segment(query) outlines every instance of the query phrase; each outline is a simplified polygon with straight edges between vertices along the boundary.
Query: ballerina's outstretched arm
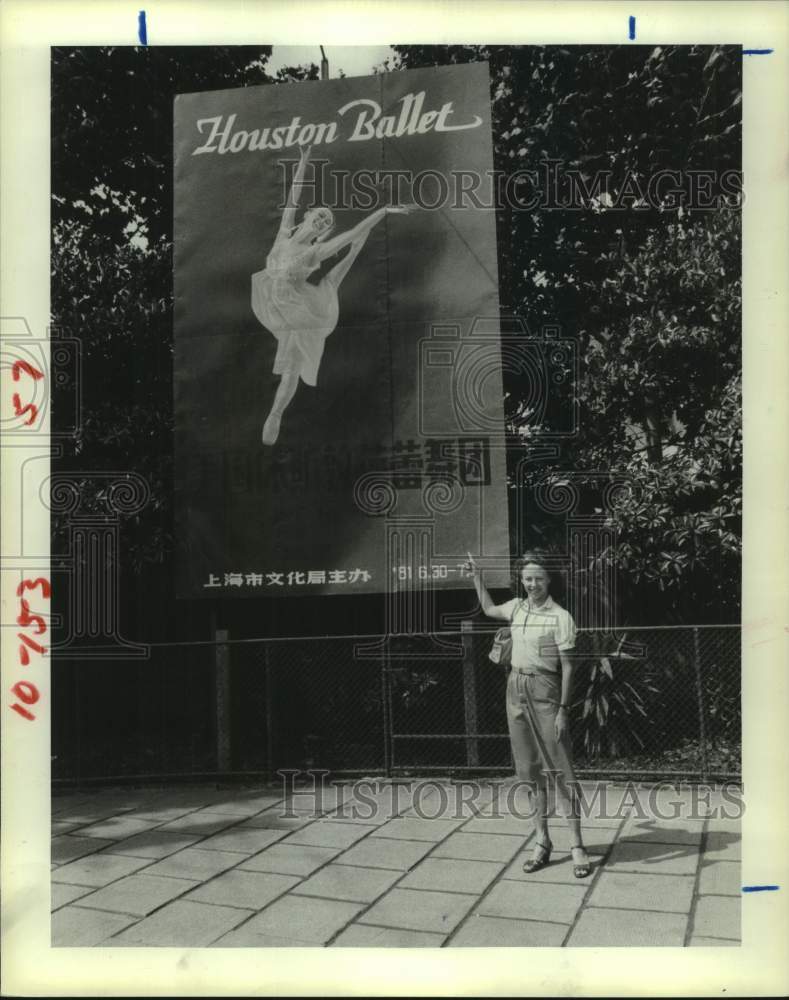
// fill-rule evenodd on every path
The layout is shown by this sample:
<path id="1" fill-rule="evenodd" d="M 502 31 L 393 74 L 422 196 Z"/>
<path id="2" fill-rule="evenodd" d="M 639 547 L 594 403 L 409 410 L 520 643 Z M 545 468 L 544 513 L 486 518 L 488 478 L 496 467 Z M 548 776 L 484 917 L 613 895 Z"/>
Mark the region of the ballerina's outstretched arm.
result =
<path id="1" fill-rule="evenodd" d="M 294 227 L 295 223 L 295 216 L 300 197 L 307 165 L 309 161 L 311 146 L 300 148 L 300 161 L 295 172 L 279 227 L 278 237 L 287 236 Z"/>
<path id="2" fill-rule="evenodd" d="M 351 229 L 322 243 L 315 244 L 314 248 L 318 261 L 323 261 L 334 255 L 341 249 L 350 244 L 360 245 L 375 226 L 388 214 L 409 214 L 416 206 L 391 206 L 378 209 Z"/>

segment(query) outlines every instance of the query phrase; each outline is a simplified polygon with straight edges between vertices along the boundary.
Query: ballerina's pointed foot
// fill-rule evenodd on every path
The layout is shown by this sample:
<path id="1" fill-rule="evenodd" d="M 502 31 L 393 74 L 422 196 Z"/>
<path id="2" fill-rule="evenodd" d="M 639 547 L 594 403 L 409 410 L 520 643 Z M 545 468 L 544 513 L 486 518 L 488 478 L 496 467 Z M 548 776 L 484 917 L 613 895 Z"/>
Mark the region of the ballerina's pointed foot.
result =
<path id="1" fill-rule="evenodd" d="M 575 846 L 571 848 L 573 864 L 574 876 L 577 878 L 584 878 L 588 877 L 592 869 L 591 863 L 583 846 Z"/>
<path id="2" fill-rule="evenodd" d="M 551 842 L 545 843 L 537 841 L 534 847 L 533 857 L 524 863 L 522 868 L 525 873 L 533 873 L 538 871 L 545 867 L 549 864 L 552 850 L 552 846 Z"/>
<path id="3" fill-rule="evenodd" d="M 263 425 L 262 436 L 262 444 L 271 446 L 276 443 L 280 431 L 281 415 L 272 412 Z"/>

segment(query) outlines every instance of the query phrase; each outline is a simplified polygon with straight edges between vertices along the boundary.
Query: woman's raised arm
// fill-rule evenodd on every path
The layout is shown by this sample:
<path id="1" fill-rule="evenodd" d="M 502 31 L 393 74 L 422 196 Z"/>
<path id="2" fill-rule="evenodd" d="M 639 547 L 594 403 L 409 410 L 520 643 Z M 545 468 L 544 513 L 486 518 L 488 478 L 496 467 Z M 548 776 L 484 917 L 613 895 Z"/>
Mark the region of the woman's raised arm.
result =
<path id="1" fill-rule="evenodd" d="M 409 214 L 415 206 L 391 206 L 378 209 L 351 229 L 315 246 L 317 257 L 320 262 L 336 254 L 339 250 L 366 235 L 388 214 Z"/>
<path id="2" fill-rule="evenodd" d="M 504 605 L 501 606 L 494 603 L 482 581 L 480 569 L 469 552 L 466 567 L 467 571 L 472 574 L 474 584 L 480 603 L 483 612 L 489 617 L 499 619 L 508 620 L 510 616 Z"/>
<path id="3" fill-rule="evenodd" d="M 300 197 L 307 165 L 309 161 L 311 146 L 300 147 L 300 161 L 295 172 L 281 220 L 279 230 L 280 236 L 294 228 L 296 211 Z"/>

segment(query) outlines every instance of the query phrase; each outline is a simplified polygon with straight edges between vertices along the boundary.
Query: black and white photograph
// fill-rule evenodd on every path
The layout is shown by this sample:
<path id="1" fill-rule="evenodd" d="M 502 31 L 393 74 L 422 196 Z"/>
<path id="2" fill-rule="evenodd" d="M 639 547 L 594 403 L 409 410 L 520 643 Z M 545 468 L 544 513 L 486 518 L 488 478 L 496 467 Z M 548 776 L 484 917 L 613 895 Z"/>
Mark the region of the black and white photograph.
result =
<path id="1" fill-rule="evenodd" d="M 128 12 L 128 40 L 81 44 L 78 29 L 39 47 L 47 98 L 37 100 L 49 198 L 35 232 L 48 277 L 35 313 L 8 290 L 20 265 L 6 259 L 3 289 L 4 637 L 6 800 L 16 802 L 27 739 L 42 743 L 35 788 L 46 786 L 47 865 L 35 871 L 51 914 L 37 932 L 48 963 L 68 961 L 73 988 L 117 995 L 125 988 L 106 962 L 145 950 L 160 977 L 177 963 L 256 961 L 246 994 L 296 993 L 295 974 L 310 976 L 302 996 L 349 989 L 353 961 L 365 962 L 365 993 L 385 996 L 397 987 L 386 971 L 411 962 L 469 962 L 475 978 L 435 984 L 439 964 L 405 988 L 430 993 L 583 995 L 642 989 L 609 961 L 646 961 L 669 996 L 685 989 L 666 967 L 694 969 L 696 989 L 741 989 L 733 968 L 777 988 L 788 976 L 769 933 L 752 952 L 754 920 L 785 926 L 785 807 L 777 799 L 787 754 L 778 741 L 787 685 L 766 675 L 786 661 L 784 529 L 780 524 L 785 402 L 780 316 L 785 316 L 785 178 L 776 176 L 784 135 L 752 170 L 749 85 L 786 40 L 786 6 L 755 3 L 765 17 L 722 22 L 721 37 L 655 31 L 656 5 L 599 4 L 596 13 L 616 19 L 617 36 L 527 30 L 528 8 L 510 43 L 452 42 L 451 17 L 430 44 L 333 38 L 301 23 L 287 44 L 257 44 L 265 17 L 240 45 L 222 35 L 157 36 L 157 7 Z M 6 901 L 4 952 L 25 896 Z M 2 201 L 24 198 L 17 159 Z M 478 962 L 493 947 L 508 976 Z M 184 995 L 201 995 L 208 980 L 184 979 Z M 759 184 L 777 184 L 774 219 Z M 18 996 L 37 992 L 17 967 Z M 306 964 L 287 948 L 319 949 Z"/>

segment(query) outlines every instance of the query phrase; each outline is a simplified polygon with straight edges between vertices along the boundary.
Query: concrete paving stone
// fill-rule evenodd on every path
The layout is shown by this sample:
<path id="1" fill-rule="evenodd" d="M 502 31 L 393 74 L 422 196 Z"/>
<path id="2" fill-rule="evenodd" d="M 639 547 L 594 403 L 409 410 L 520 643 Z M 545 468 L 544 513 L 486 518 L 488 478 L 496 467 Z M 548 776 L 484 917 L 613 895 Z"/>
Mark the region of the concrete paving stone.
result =
<path id="1" fill-rule="evenodd" d="M 338 847 L 342 848 L 350 846 L 370 833 L 370 827 L 349 823 L 331 822 L 324 820 L 318 820 L 287 836 L 288 845 L 301 844 L 313 846 Z M 283 835 L 288 832 L 282 831 Z"/>
<path id="2" fill-rule="evenodd" d="M 81 826 L 88 826 L 115 816 L 119 810 L 115 810 L 79 808 L 65 808 L 60 812 L 52 814 L 52 818 L 62 822 L 68 822 L 77 823 Z"/>
<path id="3" fill-rule="evenodd" d="M 471 860 L 482 860 L 508 862 L 522 847 L 525 841 L 523 837 L 507 835 L 489 836 L 482 834 L 468 834 L 459 832 L 453 834 L 436 848 L 432 856 Z"/>
<path id="4" fill-rule="evenodd" d="M 401 873 L 382 869 L 362 868 L 337 864 L 329 864 L 293 889 L 294 894 L 305 895 L 365 903 L 373 902 L 387 890 L 401 877 Z"/>
<path id="5" fill-rule="evenodd" d="M 58 910 L 51 917 L 51 938 L 53 947 L 85 947 L 108 943 L 107 938 L 135 922 L 135 917 L 86 909 L 70 904 Z"/>
<path id="6" fill-rule="evenodd" d="M 604 828 L 613 828 L 617 830 L 620 828 L 623 822 L 623 817 L 614 816 L 596 815 L 589 815 L 583 814 L 582 823 L 583 828 L 593 829 Z M 566 819 L 564 819 L 549 822 L 561 822 L 562 825 L 566 825 Z"/>
<path id="7" fill-rule="evenodd" d="M 531 920 L 499 918 L 473 914 L 456 933 L 449 943 L 449 947 L 559 947 L 568 933 L 568 927 L 563 924 Z"/>
<path id="8" fill-rule="evenodd" d="M 156 790 L 128 787 L 116 788 L 98 788 L 86 794 L 85 803 L 96 809 L 108 808 L 114 811 L 120 811 L 133 809 L 139 805 L 163 794 L 163 790 Z"/>
<path id="9" fill-rule="evenodd" d="M 169 833 L 177 833 L 192 834 L 199 837 L 210 836 L 231 826 L 240 825 L 241 817 L 224 814 L 214 814 L 203 811 L 190 813 L 156 828 Z"/>
<path id="10" fill-rule="evenodd" d="M 588 825 L 618 828 L 631 813 L 627 798 L 622 796 L 622 789 L 617 789 L 605 782 L 601 782 L 597 787 L 582 785 L 579 800 L 580 813 L 583 825 Z M 557 822 L 566 823 L 565 809 L 557 809 L 550 822 Z"/>
<path id="11" fill-rule="evenodd" d="M 180 806 L 197 810 L 203 808 L 208 808 L 214 803 L 219 803 L 235 799 L 242 790 L 235 790 L 221 789 L 214 786 L 190 786 L 181 788 L 166 788 L 153 798 L 157 804 L 161 804 L 166 798 L 168 806 Z M 260 794 L 260 790 L 256 790 L 255 794 Z"/>
<path id="12" fill-rule="evenodd" d="M 646 910 L 585 908 L 567 940 L 567 947 L 624 947 L 628 946 L 649 947 L 683 947 L 688 918 L 687 914 L 661 913 Z"/>
<path id="13" fill-rule="evenodd" d="M 655 875 L 609 872 L 603 871 L 594 886 L 589 901 L 589 905 L 619 909 L 650 910 L 686 913 L 690 911 L 694 888 L 694 876 Z"/>
<path id="14" fill-rule="evenodd" d="M 52 795 L 51 800 L 50 810 L 53 817 L 68 811 L 72 811 L 87 808 L 92 808 L 95 801 L 95 796 L 91 794 L 79 793 L 57 793 Z"/>
<path id="15" fill-rule="evenodd" d="M 51 832 L 53 837 L 59 835 L 70 833 L 75 830 L 79 830 L 84 824 L 79 822 L 69 821 L 61 821 L 54 818 L 51 823 Z"/>
<path id="16" fill-rule="evenodd" d="M 332 942 L 332 947 L 372 947 L 376 948 L 397 947 L 441 947 L 447 935 L 425 932 L 412 931 L 404 929 L 386 928 L 360 924 L 356 923 L 349 926 Z"/>
<path id="17" fill-rule="evenodd" d="M 725 896 L 700 896 L 697 901 L 693 921 L 692 934 L 697 936 L 722 938 L 732 940 L 739 940 L 741 936 L 741 898 L 736 898 Z"/>
<path id="18" fill-rule="evenodd" d="M 356 822 L 376 826 L 380 826 L 407 810 L 411 801 L 410 791 L 404 786 L 385 785 L 362 789 L 359 794 L 351 794 L 342 801 L 336 809 L 326 813 L 325 818 L 341 821 Z"/>
<path id="19" fill-rule="evenodd" d="M 65 884 L 53 883 L 51 886 L 51 910 L 55 910 L 93 891 L 93 888 Z"/>
<path id="20" fill-rule="evenodd" d="M 125 877 L 151 863 L 148 859 L 116 855 L 94 854 L 57 868 L 51 875 L 53 882 L 90 886 L 98 888 Z"/>
<path id="21" fill-rule="evenodd" d="M 483 814 L 471 819 L 462 826 L 462 833 L 477 833 L 485 835 L 493 835 L 506 834 L 519 836 L 524 840 L 534 835 L 534 825 L 531 820 L 510 815 L 496 816 L 488 814 Z"/>
<path id="22" fill-rule="evenodd" d="M 648 802 L 648 789 L 640 789 L 632 784 L 618 784 L 602 781 L 598 783 L 590 782 L 582 782 L 582 795 L 588 815 L 601 814 L 609 818 L 621 820 L 632 814 L 641 815 L 645 818 L 652 814 Z M 663 808 L 664 798 L 658 797 L 659 808 Z M 671 801 L 675 798 L 672 792 Z"/>
<path id="23" fill-rule="evenodd" d="M 573 921 L 586 893 L 586 887 L 582 886 L 553 883 L 536 884 L 532 882 L 521 882 L 509 880 L 497 883 L 480 903 L 477 912 L 484 916 L 538 920 L 569 924 Z"/>
<path id="24" fill-rule="evenodd" d="M 353 793 L 349 785 L 327 785 L 322 787 L 298 791 L 294 794 L 286 796 L 283 801 L 287 806 L 288 812 L 304 815 L 311 815 L 316 818 L 326 813 L 335 811 L 341 803 Z"/>
<path id="25" fill-rule="evenodd" d="M 193 890 L 187 897 L 189 901 L 211 903 L 257 911 L 300 882 L 300 876 L 286 875 L 238 870 L 234 869 L 221 874 Z"/>
<path id="26" fill-rule="evenodd" d="M 619 841 L 614 847 L 606 864 L 607 870 L 620 871 L 632 871 L 650 873 L 661 873 L 671 875 L 695 875 L 699 857 L 698 851 L 687 845 L 665 845 L 658 843 L 645 843 L 633 841 Z"/>
<path id="27" fill-rule="evenodd" d="M 670 808 L 677 802 L 688 816 L 693 803 L 703 801 L 708 797 L 701 794 L 701 790 L 694 796 L 694 789 L 690 784 L 676 781 L 657 783 L 652 782 L 642 783 L 632 781 L 617 783 L 612 787 L 623 794 L 626 800 L 633 805 L 633 811 L 648 814 L 655 812 L 653 806 L 662 811 Z"/>
<path id="28" fill-rule="evenodd" d="M 79 836 L 67 834 L 53 838 L 51 842 L 51 860 L 57 864 L 64 864 L 98 851 L 105 847 L 113 844 L 113 840 Z"/>
<path id="29" fill-rule="evenodd" d="M 502 877 L 508 880 L 534 882 L 549 882 L 588 887 L 594 877 L 596 869 L 603 865 L 603 858 L 599 855 L 588 854 L 592 869 L 591 873 L 587 878 L 582 880 L 575 877 L 572 856 L 569 852 L 553 852 L 548 866 L 532 873 L 523 872 L 523 865 L 526 860 L 531 860 L 532 852 L 529 846 L 526 851 L 518 854 L 505 871 Z"/>
<path id="30" fill-rule="evenodd" d="M 197 807 L 169 804 L 165 801 L 160 803 L 153 803 L 141 806 L 135 809 L 129 814 L 132 818 L 154 820 L 162 824 L 172 821 L 196 811 Z"/>
<path id="31" fill-rule="evenodd" d="M 638 788 L 636 792 L 641 808 L 646 814 L 654 814 L 655 807 L 662 813 L 676 809 L 675 803 L 680 803 L 678 815 L 686 817 L 710 815 L 720 811 L 725 807 L 730 813 L 736 810 L 736 792 L 727 792 L 729 802 L 724 796 L 721 790 L 688 783 L 680 783 L 679 786 Z"/>
<path id="32" fill-rule="evenodd" d="M 200 841 L 200 849 L 227 851 L 252 855 L 288 835 L 288 830 L 279 830 L 252 828 L 241 829 L 237 826 Z"/>
<path id="33" fill-rule="evenodd" d="M 371 836 L 420 841 L 438 842 L 446 837 L 462 823 L 463 819 L 424 819 L 414 816 L 395 818 L 377 829 Z"/>
<path id="34" fill-rule="evenodd" d="M 441 818 L 461 820 L 471 818 L 491 802 L 493 790 L 489 784 L 464 782 L 456 783 L 425 784 L 416 788 L 409 808 L 405 811 L 406 815 L 422 818 Z"/>
<path id="35" fill-rule="evenodd" d="M 342 855 L 342 864 L 406 871 L 410 869 L 435 847 L 432 843 L 423 841 L 409 841 L 392 839 L 367 837 L 366 839 L 356 844 Z"/>
<path id="36" fill-rule="evenodd" d="M 354 824 L 360 827 L 366 827 L 368 832 L 390 821 L 392 817 L 380 815 L 376 818 L 370 818 L 365 814 L 369 811 L 365 809 L 360 811 L 355 815 L 349 811 L 343 812 L 326 814 L 320 818 L 322 822 L 329 822 Z M 308 816 L 302 816 L 304 823 L 315 822 L 314 819 Z"/>
<path id="37" fill-rule="evenodd" d="M 243 930 L 252 935 L 264 935 L 284 937 L 317 945 L 324 944 L 364 909 L 363 904 L 291 895 L 287 895 L 272 904 L 245 924 Z"/>
<path id="38" fill-rule="evenodd" d="M 699 877 L 698 892 L 703 895 L 721 895 L 742 897 L 741 864 L 737 861 L 710 861 L 702 860 L 699 871 Z"/>
<path id="39" fill-rule="evenodd" d="M 724 816 L 717 816 L 706 819 L 705 829 L 708 833 L 715 832 L 729 833 L 736 837 L 741 837 L 741 830 L 742 824 L 740 818 L 727 818 Z"/>
<path id="40" fill-rule="evenodd" d="M 284 817 L 275 809 L 264 811 L 239 823 L 238 829 L 254 828 L 265 829 L 276 829 L 290 831 L 295 831 L 315 821 L 303 816 L 291 817 Z"/>
<path id="41" fill-rule="evenodd" d="M 400 884 L 400 888 L 425 889 L 440 891 L 451 891 L 481 894 L 503 869 L 503 864 L 499 862 L 475 861 L 466 861 L 438 858 L 427 858 L 405 877 Z"/>
<path id="42" fill-rule="evenodd" d="M 494 798 L 478 810 L 478 816 L 509 817 L 529 822 L 533 825 L 534 809 L 531 800 L 526 797 L 525 793 L 519 791 L 512 798 L 500 796 L 496 798 L 494 794 Z"/>
<path id="43" fill-rule="evenodd" d="M 106 849 L 104 853 L 160 859 L 185 848 L 191 845 L 199 838 L 194 835 L 164 831 L 158 829 L 136 835 L 114 844 Z"/>
<path id="44" fill-rule="evenodd" d="M 316 948 L 315 943 L 296 939 L 270 935 L 257 934 L 247 931 L 245 924 L 237 930 L 232 931 L 213 943 L 211 947 L 227 948 L 232 947 L 255 948 Z"/>
<path id="45" fill-rule="evenodd" d="M 113 840 L 121 840 L 142 832 L 147 831 L 159 825 L 153 820 L 136 819 L 126 814 L 119 814 L 85 827 L 80 830 L 80 836 L 103 838 Z"/>
<path id="46" fill-rule="evenodd" d="M 113 946 L 205 947 L 251 916 L 251 911 L 184 900 L 178 900 L 168 904 L 111 939 L 109 943 Z"/>
<path id="47" fill-rule="evenodd" d="M 646 843 L 653 842 L 657 843 L 687 845 L 697 848 L 700 846 L 704 825 L 702 820 L 647 820 L 631 817 L 624 825 L 618 839 Z"/>
<path id="48" fill-rule="evenodd" d="M 343 802 L 350 802 L 352 798 L 359 798 L 363 795 L 365 799 L 374 799 L 384 812 L 388 813 L 390 818 L 405 812 L 411 805 L 413 798 L 414 783 L 410 781 L 391 781 L 377 778 L 357 781 L 351 787 L 351 794 L 345 798 Z"/>
<path id="49" fill-rule="evenodd" d="M 216 875 L 243 862 L 247 856 L 242 854 L 191 848 L 186 848 L 147 868 L 146 874 L 156 875 L 202 881 L 212 878 Z"/>
<path id="50" fill-rule="evenodd" d="M 704 859 L 720 861 L 739 861 L 741 856 L 741 839 L 738 833 L 731 832 L 713 831 L 707 834 L 704 850 Z"/>
<path id="51" fill-rule="evenodd" d="M 278 843 L 247 859 L 238 868 L 244 871 L 261 871 L 284 874 L 307 876 L 330 861 L 342 852 L 340 848 L 332 848 L 294 845 L 294 846 Z"/>
<path id="52" fill-rule="evenodd" d="M 449 934 L 454 929 L 477 901 L 477 895 L 394 888 L 359 918 L 359 923 Z"/>
<path id="53" fill-rule="evenodd" d="M 740 947 L 742 943 L 738 940 L 729 940 L 718 938 L 712 938 L 697 936 L 692 936 L 688 943 L 688 947 Z"/>
<path id="54" fill-rule="evenodd" d="M 610 827 L 600 827 L 592 828 L 582 826 L 581 836 L 588 853 L 599 855 L 606 854 L 617 837 L 617 829 Z M 549 827 L 549 836 L 555 850 L 563 853 L 569 851 L 571 847 L 575 845 L 576 841 L 572 833 L 566 825 Z"/>
<path id="55" fill-rule="evenodd" d="M 202 809 L 195 810 L 194 815 L 201 812 L 209 812 L 213 814 L 226 815 L 241 817 L 248 817 L 275 806 L 281 801 L 281 796 L 271 795 L 261 795 L 253 797 L 235 797 L 228 795 L 210 803 Z"/>
<path id="56" fill-rule="evenodd" d="M 135 874 L 108 885 L 85 897 L 80 902 L 80 906 L 138 916 L 145 916 L 165 903 L 186 892 L 197 883 L 187 880 L 149 876 L 145 874 Z"/>

